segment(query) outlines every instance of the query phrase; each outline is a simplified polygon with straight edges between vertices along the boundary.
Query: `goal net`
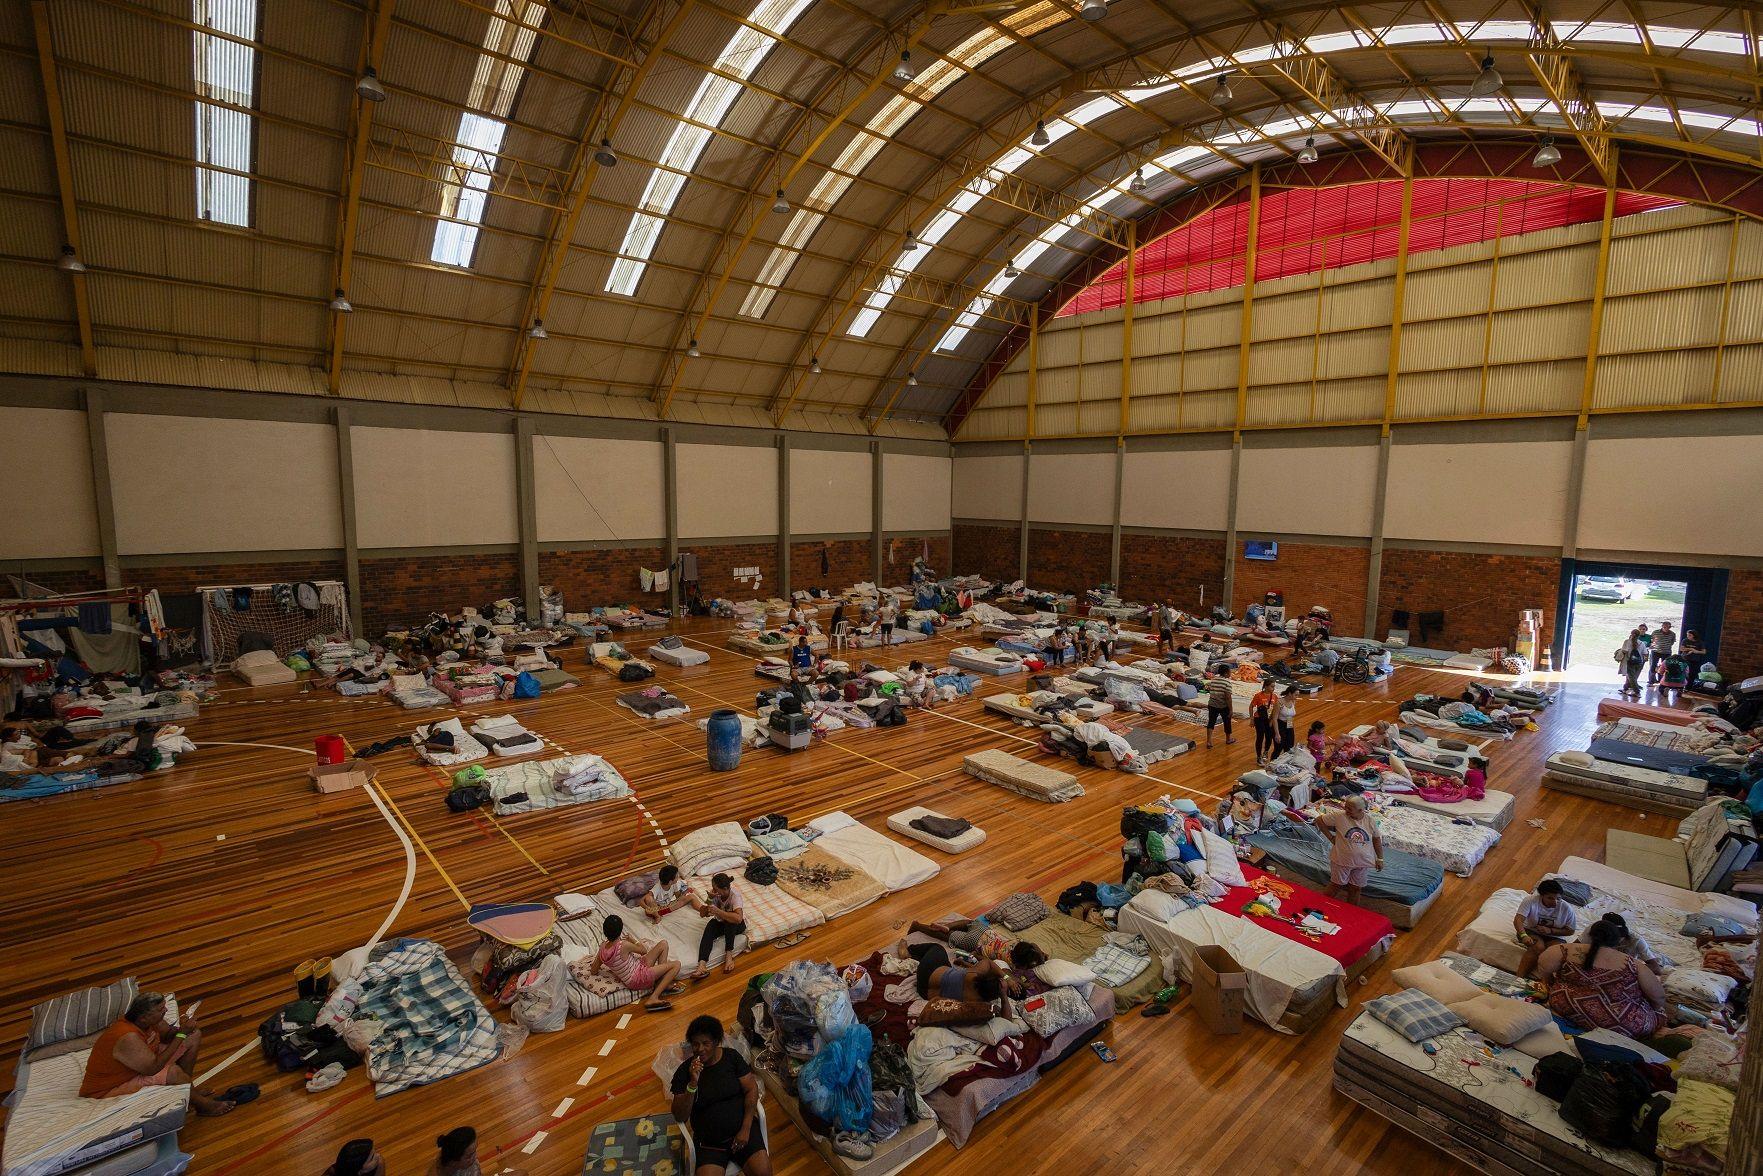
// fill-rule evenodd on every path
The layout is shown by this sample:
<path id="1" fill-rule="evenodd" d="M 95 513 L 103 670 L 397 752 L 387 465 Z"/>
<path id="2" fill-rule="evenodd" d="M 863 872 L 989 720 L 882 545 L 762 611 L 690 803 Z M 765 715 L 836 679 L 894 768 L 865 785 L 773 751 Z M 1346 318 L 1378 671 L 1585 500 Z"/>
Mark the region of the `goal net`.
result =
<path id="1" fill-rule="evenodd" d="M 278 658 L 285 658 L 315 638 L 352 637 L 346 589 L 339 581 L 316 581 L 319 599 L 315 608 L 301 607 L 294 585 L 210 586 L 203 589 L 203 637 L 210 661 L 218 668 L 230 665 L 238 655 L 241 636 L 258 633 L 271 642 Z"/>

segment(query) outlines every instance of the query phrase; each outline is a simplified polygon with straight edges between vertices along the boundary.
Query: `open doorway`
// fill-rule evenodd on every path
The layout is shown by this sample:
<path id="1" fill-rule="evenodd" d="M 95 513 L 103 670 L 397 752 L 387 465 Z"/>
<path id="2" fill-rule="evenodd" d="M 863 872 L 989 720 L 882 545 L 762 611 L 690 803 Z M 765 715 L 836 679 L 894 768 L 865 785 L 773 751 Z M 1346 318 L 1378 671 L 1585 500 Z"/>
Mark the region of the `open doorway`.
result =
<path id="1" fill-rule="evenodd" d="M 1622 676 L 1614 654 L 1636 627 L 1645 624 L 1650 635 L 1667 622 L 1675 636 L 1674 649 L 1682 650 L 1685 632 L 1694 632 L 1709 649 L 1717 649 L 1719 621 L 1724 605 L 1725 573 L 1718 569 L 1569 560 L 1564 562 L 1556 635 L 1556 667 L 1569 680 L 1616 684 Z"/>

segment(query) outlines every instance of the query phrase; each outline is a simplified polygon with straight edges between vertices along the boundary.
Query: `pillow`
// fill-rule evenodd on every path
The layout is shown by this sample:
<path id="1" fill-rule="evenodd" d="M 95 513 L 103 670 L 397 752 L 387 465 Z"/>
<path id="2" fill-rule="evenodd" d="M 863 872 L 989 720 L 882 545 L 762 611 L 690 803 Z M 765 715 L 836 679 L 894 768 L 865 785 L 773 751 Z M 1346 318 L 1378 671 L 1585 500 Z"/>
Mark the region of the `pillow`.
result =
<path id="1" fill-rule="evenodd" d="M 1277 786 L 1278 781 L 1271 773 L 1258 769 L 1253 769 L 1244 773 L 1238 777 L 1238 783 L 1262 795 L 1272 792 Z"/>
<path id="2" fill-rule="evenodd" d="M 1442 960 L 1395 969 L 1391 977 L 1404 988 L 1419 990 L 1448 1006 L 1475 999 L 1483 991 Z"/>
<path id="3" fill-rule="evenodd" d="M 1673 969 L 1664 980 L 1664 987 L 1667 997 L 1676 1002 L 1697 1009 L 1715 1011 L 1727 1002 L 1739 982 L 1733 977 L 1699 968 L 1683 967 Z"/>
<path id="4" fill-rule="evenodd" d="M 1499 1045 L 1508 1046 L 1552 1023 L 1552 1015 L 1546 1006 L 1484 992 L 1474 998 L 1450 1005 L 1450 1010 L 1477 1032 Z"/>
<path id="5" fill-rule="evenodd" d="M 1248 884 L 1232 844 L 1228 839 L 1206 831 L 1196 831 L 1195 836 L 1201 839 L 1201 847 L 1205 856 L 1205 874 L 1228 886 L 1242 887 Z"/>
<path id="6" fill-rule="evenodd" d="M 1177 898 L 1160 890 L 1147 888 L 1134 897 L 1129 904 L 1133 910 L 1157 922 L 1166 922 L 1189 908 Z"/>
<path id="7" fill-rule="evenodd" d="M 1030 892 L 1023 892 L 1009 896 L 987 915 L 989 922 L 1000 923 L 1010 931 L 1020 931 L 1045 919 L 1051 911 L 1040 895 Z"/>
<path id="8" fill-rule="evenodd" d="M 1556 757 L 1562 763 L 1575 766 L 1589 767 L 1596 763 L 1595 758 L 1587 752 L 1575 750 L 1559 751 Z"/>
<path id="9" fill-rule="evenodd" d="M 1093 972 L 1079 964 L 1061 959 L 1050 959 L 1033 970 L 1044 983 L 1058 987 L 1077 987 L 1085 989 L 1096 982 L 1097 978 Z"/>
<path id="10" fill-rule="evenodd" d="M 1592 889 L 1589 884 L 1571 879 L 1557 876 L 1554 880 L 1561 886 L 1561 897 L 1566 901 L 1576 906 L 1586 906 L 1592 899 Z"/>
<path id="11" fill-rule="evenodd" d="M 1681 935 L 1692 938 L 1704 933 L 1722 937 L 1744 935 L 1746 929 L 1735 921 L 1718 915 L 1707 913 L 1696 913 L 1690 915 L 1685 919 L 1681 929 Z"/>
<path id="12" fill-rule="evenodd" d="M 986 1001 L 962 1001 L 939 997 L 925 1002 L 918 1015 L 918 1023 L 922 1025 L 952 1028 L 958 1026 L 984 1026 L 996 1017 L 993 1005 Z"/>
<path id="13" fill-rule="evenodd" d="M 1411 989 L 1365 1002 L 1364 1008 L 1379 1020 L 1415 1044 L 1463 1026 L 1465 1022 L 1459 1014 L 1423 992 Z"/>
<path id="14" fill-rule="evenodd" d="M 949 1027 L 953 1032 L 985 1046 L 994 1046 L 1011 1037 L 1022 1036 L 1027 1030 L 1024 1024 L 1004 1017 L 994 1016 L 989 1021 L 982 1024 L 965 1024 Z"/>
<path id="15" fill-rule="evenodd" d="M 1022 1018 L 1033 1031 L 1048 1039 L 1068 1028 L 1092 1023 L 1096 1017 L 1088 999 L 1072 987 L 1055 987 L 1044 993 L 1026 998 L 1018 1006 Z"/>
<path id="16" fill-rule="evenodd" d="M 1559 1053 L 1573 1053 L 1573 1046 L 1552 1017 L 1547 1025 L 1528 1034 L 1514 1042 L 1510 1048 L 1538 1060 Z"/>
<path id="17" fill-rule="evenodd" d="M 1680 1082 L 1688 1080 L 1707 1082 L 1733 1091 L 1737 1090 L 1742 1059 L 1733 1041 L 1714 1031 L 1697 1034 L 1689 1049 L 1681 1057 L 1676 1076 Z"/>
<path id="18" fill-rule="evenodd" d="M 25 1052 L 99 1032 L 119 1020 L 139 992 L 135 978 L 127 977 L 108 986 L 91 988 L 63 995 L 33 1007 L 31 1030 L 24 1048 Z"/>
<path id="19" fill-rule="evenodd" d="M 658 880 L 658 873 L 651 872 L 633 876 L 618 883 L 614 888 L 619 899 L 627 906 L 638 906 L 645 895 L 649 893 Z"/>

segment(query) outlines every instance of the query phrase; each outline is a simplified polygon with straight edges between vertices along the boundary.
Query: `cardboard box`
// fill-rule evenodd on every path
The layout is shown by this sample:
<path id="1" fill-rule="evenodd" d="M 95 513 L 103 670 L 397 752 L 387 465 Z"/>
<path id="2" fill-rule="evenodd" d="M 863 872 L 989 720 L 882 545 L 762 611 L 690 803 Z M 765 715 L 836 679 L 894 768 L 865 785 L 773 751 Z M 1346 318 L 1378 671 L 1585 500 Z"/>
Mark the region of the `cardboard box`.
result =
<path id="1" fill-rule="evenodd" d="M 315 764 L 309 771 L 309 778 L 315 790 L 321 793 L 332 793 L 365 786 L 374 776 L 374 770 L 362 761 L 352 758 L 337 764 Z"/>
<path id="2" fill-rule="evenodd" d="M 1233 1034 L 1242 1030 L 1246 999 L 1247 975 L 1231 954 L 1222 946 L 1208 945 L 1196 949 L 1191 956 L 1190 977 L 1193 989 L 1193 1004 L 1201 1020 L 1212 1033 Z"/>

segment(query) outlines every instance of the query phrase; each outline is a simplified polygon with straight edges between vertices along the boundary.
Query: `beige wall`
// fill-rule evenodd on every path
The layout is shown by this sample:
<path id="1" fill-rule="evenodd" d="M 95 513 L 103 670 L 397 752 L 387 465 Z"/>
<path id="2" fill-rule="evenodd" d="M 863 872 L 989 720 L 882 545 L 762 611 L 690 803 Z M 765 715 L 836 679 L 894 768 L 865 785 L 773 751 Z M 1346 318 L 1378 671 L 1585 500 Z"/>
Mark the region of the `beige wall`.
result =
<path id="1" fill-rule="evenodd" d="M 1022 456 L 1010 455 L 958 456 L 952 460 L 953 517 L 1018 521 L 1022 510 Z"/>
<path id="2" fill-rule="evenodd" d="M 1748 556 L 1763 556 L 1763 460 L 1759 460 L 1763 437 L 1743 435 L 1590 440 L 1588 447 L 1578 538 L 1580 549 Z"/>
<path id="3" fill-rule="evenodd" d="M 1113 526 L 1116 454 L 1110 452 L 1096 453 L 1035 453 L 1030 462 L 1028 507 L 1030 520 L 1034 522 Z"/>
<path id="4" fill-rule="evenodd" d="M 1573 444 L 1570 440 L 1457 444 L 1392 444 L 1385 514 L 1385 534 L 1387 538 L 1556 547 L 1564 542 L 1565 503 L 1572 469 Z"/>
<path id="5" fill-rule="evenodd" d="M 100 552 L 86 415 L 75 410 L 0 407 L 0 437 L 4 438 L 5 451 L 0 470 L 0 561 L 40 558 L 93 556 Z"/>
<path id="6" fill-rule="evenodd" d="M 537 538 L 541 543 L 601 540 L 659 540 L 666 534 L 663 444 L 653 441 L 538 435 L 533 437 Z"/>
<path id="7" fill-rule="evenodd" d="M 106 416 L 107 448 L 119 555 L 337 548 L 343 543 L 335 430 L 328 424 L 111 413 Z"/>
<path id="8" fill-rule="evenodd" d="M 681 539 L 773 535 L 778 531 L 778 454 L 773 446 L 681 444 L 676 447 L 678 533 Z"/>
<path id="9" fill-rule="evenodd" d="M 1121 520 L 1123 526 L 1222 531 L 1227 527 L 1231 456 L 1228 448 L 1186 451 L 1128 451 L 1125 456 L 1122 489 Z"/>
<path id="10" fill-rule="evenodd" d="M 1241 460 L 1237 522 L 1239 531 L 1342 536 L 1370 535 L 1375 496 L 1379 447 L 1354 445 L 1301 448 L 1244 449 Z"/>
<path id="11" fill-rule="evenodd" d="M 516 543 L 518 539 L 514 437 L 508 434 L 360 427 L 352 430 L 358 545 L 365 549 Z"/>
<path id="12" fill-rule="evenodd" d="M 941 531 L 950 528 L 952 503 L 952 462 L 947 457 L 883 453 L 883 529 L 889 531 Z"/>
<path id="13" fill-rule="evenodd" d="M 833 534 L 872 530 L 873 479 L 871 455 L 866 451 L 845 451 L 792 448 L 789 455 L 790 477 L 790 530 L 793 535 Z"/>

